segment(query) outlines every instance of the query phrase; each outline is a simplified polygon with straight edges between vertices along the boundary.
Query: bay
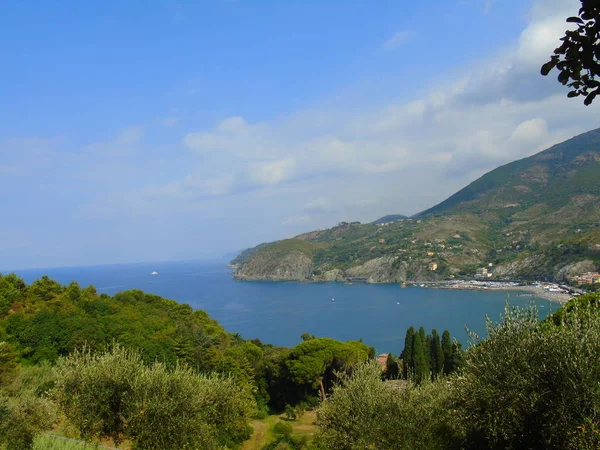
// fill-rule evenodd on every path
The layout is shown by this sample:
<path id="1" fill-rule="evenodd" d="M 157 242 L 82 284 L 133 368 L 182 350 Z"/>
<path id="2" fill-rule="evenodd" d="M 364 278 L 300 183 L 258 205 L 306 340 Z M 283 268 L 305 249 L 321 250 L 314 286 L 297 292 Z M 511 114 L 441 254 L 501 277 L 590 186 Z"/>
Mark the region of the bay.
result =
<path id="1" fill-rule="evenodd" d="M 375 285 L 332 283 L 306 284 L 287 282 L 243 282 L 234 280 L 226 261 L 190 261 L 22 270 L 14 271 L 30 283 L 44 274 L 64 284 L 76 280 L 81 286 L 94 285 L 100 293 L 112 294 L 129 289 L 138 289 L 205 310 L 230 332 L 241 334 L 245 338 L 257 338 L 266 343 L 283 346 L 293 346 L 301 341 L 300 335 L 305 332 L 321 337 L 329 337 L 341 340 L 362 340 L 375 348 L 378 353 L 389 352 L 399 354 L 402 349 L 406 330 L 410 326 L 424 326 L 428 333 L 435 327 L 440 333 L 445 329 L 465 345 L 468 340 L 467 327 L 481 336 L 485 335 L 485 318 L 487 314 L 493 321 L 499 319 L 508 298 L 510 303 L 523 307 L 534 301 L 543 316 L 559 308 L 557 304 L 541 298 L 519 297 L 518 292 L 437 290 L 418 287 L 401 288 L 398 284 Z M 155 270 L 159 275 L 150 275 Z"/>

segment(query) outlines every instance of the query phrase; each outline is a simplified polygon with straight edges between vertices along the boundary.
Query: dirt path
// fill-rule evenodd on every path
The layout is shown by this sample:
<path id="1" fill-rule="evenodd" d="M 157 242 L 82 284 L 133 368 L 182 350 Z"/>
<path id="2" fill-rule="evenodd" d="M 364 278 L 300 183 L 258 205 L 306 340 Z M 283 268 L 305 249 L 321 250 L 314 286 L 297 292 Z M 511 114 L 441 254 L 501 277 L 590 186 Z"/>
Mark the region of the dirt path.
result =
<path id="1" fill-rule="evenodd" d="M 251 425 L 254 431 L 251 437 L 248 441 L 244 442 L 242 446 L 242 450 L 259 450 L 263 448 L 265 444 L 267 428 L 267 424 L 261 421 L 252 421 Z"/>

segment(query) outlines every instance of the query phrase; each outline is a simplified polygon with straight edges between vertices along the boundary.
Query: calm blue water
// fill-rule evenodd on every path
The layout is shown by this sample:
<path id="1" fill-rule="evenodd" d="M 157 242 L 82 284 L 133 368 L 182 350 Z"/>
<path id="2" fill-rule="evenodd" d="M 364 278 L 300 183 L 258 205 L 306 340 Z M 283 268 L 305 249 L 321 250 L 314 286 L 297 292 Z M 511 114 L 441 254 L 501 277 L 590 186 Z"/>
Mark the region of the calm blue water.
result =
<path id="1" fill-rule="evenodd" d="M 242 282 L 233 280 L 225 262 L 188 261 L 180 262 L 27 270 L 15 271 L 29 283 L 45 274 L 64 284 L 76 279 L 83 287 L 92 284 L 101 292 L 110 294 L 134 288 L 192 305 L 195 309 L 204 309 L 230 332 L 236 332 L 247 338 L 257 337 L 264 342 L 285 346 L 295 346 L 300 340 L 300 335 L 305 332 L 322 337 L 330 337 L 341 340 L 353 340 L 361 338 L 369 345 L 375 346 L 378 352 L 401 353 L 406 329 L 410 326 L 424 326 L 429 333 L 435 327 L 440 333 L 445 329 L 462 342 L 467 343 L 465 326 L 481 335 L 485 332 L 485 314 L 496 320 L 503 311 L 507 293 L 499 291 L 484 292 L 437 290 L 415 287 L 401 288 L 397 285 L 359 285 L 345 286 L 340 283 L 306 284 L 292 283 Z M 544 299 L 534 299 L 543 314 L 558 307 Z M 511 303 L 524 306 L 530 303 L 531 298 L 517 297 L 515 292 L 511 292 Z M 158 272 L 157 276 L 149 275 L 154 269 Z"/>

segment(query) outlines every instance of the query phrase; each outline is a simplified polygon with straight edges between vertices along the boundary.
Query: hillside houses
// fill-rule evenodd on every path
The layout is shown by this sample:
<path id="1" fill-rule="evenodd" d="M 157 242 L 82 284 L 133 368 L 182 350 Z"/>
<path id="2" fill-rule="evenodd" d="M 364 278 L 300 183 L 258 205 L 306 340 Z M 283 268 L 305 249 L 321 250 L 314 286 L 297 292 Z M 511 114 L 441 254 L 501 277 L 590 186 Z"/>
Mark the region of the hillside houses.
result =
<path id="1" fill-rule="evenodd" d="M 570 280 L 573 284 L 579 284 L 577 285 L 586 284 L 596 284 L 600 283 L 600 273 L 588 272 L 583 274 L 572 277 Z"/>

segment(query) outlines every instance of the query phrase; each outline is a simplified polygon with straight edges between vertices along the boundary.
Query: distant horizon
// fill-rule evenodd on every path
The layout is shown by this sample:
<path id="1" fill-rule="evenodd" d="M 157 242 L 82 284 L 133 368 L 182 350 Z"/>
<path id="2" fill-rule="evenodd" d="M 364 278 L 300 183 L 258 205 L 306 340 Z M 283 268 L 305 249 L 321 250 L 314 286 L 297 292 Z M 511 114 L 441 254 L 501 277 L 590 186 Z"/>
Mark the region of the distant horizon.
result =
<path id="1" fill-rule="evenodd" d="M 160 264 L 184 262 L 201 262 L 205 261 L 210 262 L 228 262 L 228 256 L 224 256 L 222 257 L 210 257 L 176 260 L 148 261 L 127 262 L 111 263 L 90 264 L 84 265 L 63 266 L 43 267 L 32 267 L 12 269 L 0 269 L 0 274 L 5 275 L 11 273 L 15 273 L 27 271 L 58 270 L 56 269 L 79 269 L 88 268 L 105 267 L 120 266 L 143 265 Z"/>

